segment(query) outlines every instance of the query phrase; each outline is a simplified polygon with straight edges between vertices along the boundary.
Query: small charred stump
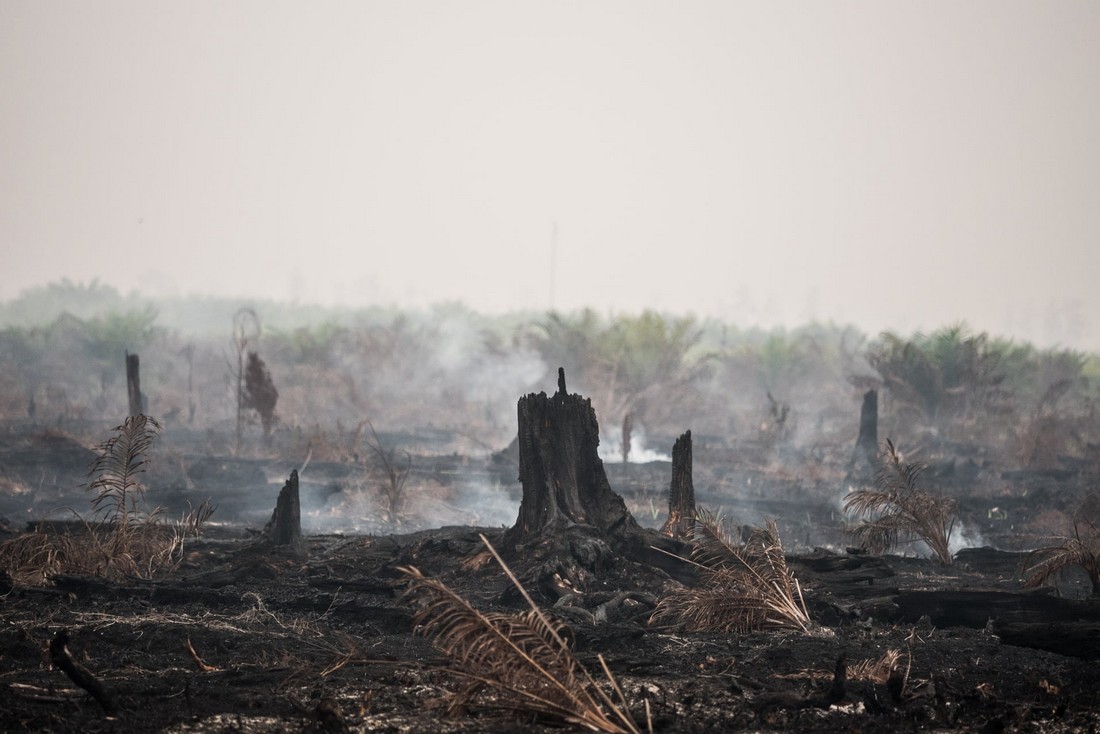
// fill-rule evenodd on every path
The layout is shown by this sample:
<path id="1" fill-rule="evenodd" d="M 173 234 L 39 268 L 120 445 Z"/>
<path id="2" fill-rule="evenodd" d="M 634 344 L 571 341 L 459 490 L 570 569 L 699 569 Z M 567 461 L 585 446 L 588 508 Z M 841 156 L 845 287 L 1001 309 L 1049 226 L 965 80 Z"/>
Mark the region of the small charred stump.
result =
<path id="1" fill-rule="evenodd" d="M 864 393 L 860 415 L 860 426 L 857 441 L 849 465 L 849 477 L 870 477 L 874 470 L 878 456 L 878 400 L 877 391 L 872 389 Z"/>
<path id="2" fill-rule="evenodd" d="M 125 357 L 127 386 L 129 409 L 129 415 L 134 416 L 144 414 L 144 402 L 140 387 L 139 355 L 126 353 Z"/>
<path id="3" fill-rule="evenodd" d="M 622 428 L 621 451 L 622 460 L 624 464 L 628 463 L 631 450 L 633 427 L 633 413 L 628 412 L 624 418 Z"/>
<path id="4" fill-rule="evenodd" d="M 620 496 L 611 490 L 602 462 L 598 455 L 599 427 L 591 401 L 579 395 L 566 393 L 564 370 L 559 368 L 559 391 L 549 398 L 544 392 L 522 397 L 518 403 L 519 479 L 522 485 L 522 499 L 516 523 L 505 535 L 505 547 L 509 548 L 536 539 L 545 538 L 576 525 L 590 526 L 611 541 L 639 533 L 640 529 Z"/>
<path id="5" fill-rule="evenodd" d="M 288 552 L 295 557 L 305 557 L 308 553 L 301 534 L 299 482 L 297 470 L 292 470 L 288 480 L 280 491 L 272 517 L 264 529 L 261 544 L 273 550 Z"/>
<path id="6" fill-rule="evenodd" d="M 691 431 L 689 430 L 680 436 L 675 443 L 672 452 L 672 471 L 669 495 L 669 510 L 668 517 L 660 532 L 665 535 L 676 538 L 687 539 L 691 537 L 696 518 L 696 506 L 692 475 L 692 448 Z"/>

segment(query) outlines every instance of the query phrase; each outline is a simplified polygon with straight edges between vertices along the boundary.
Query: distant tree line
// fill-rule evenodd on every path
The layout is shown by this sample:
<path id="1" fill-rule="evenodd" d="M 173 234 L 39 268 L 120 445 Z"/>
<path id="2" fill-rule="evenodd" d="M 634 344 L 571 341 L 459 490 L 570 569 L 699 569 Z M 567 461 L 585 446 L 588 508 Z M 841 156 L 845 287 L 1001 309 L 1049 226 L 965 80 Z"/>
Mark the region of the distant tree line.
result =
<path id="1" fill-rule="evenodd" d="M 106 286 L 61 283 L 0 306 L 0 412 L 0 418 L 46 424 L 78 420 L 117 421 L 127 413 L 123 363 L 125 353 L 142 353 L 142 385 L 151 413 L 165 424 L 231 430 L 241 403 L 267 439 L 274 432 L 358 425 L 366 419 L 392 427 L 445 427 L 466 432 L 494 448 L 506 445 L 515 431 L 515 404 L 520 394 L 554 389 L 558 366 L 566 368 L 570 390 L 590 398 L 608 438 L 646 435 L 667 443 L 690 427 L 699 441 L 757 441 L 769 445 L 833 445 L 853 441 L 862 392 L 879 389 L 882 431 L 908 445 L 920 441 L 978 442 L 1000 446 L 1021 466 L 1047 466 L 1062 457 L 1094 455 L 1100 448 L 1100 358 L 1067 349 L 1042 349 L 951 324 L 930 333 L 884 333 L 871 338 L 850 327 L 814 324 L 795 329 L 743 329 L 727 323 L 650 312 L 610 316 L 590 311 L 485 316 L 453 303 L 418 312 L 376 308 L 342 312 L 281 304 L 254 304 L 264 324 L 238 356 L 231 344 L 238 301 L 196 300 L 194 310 L 216 314 L 216 322 L 186 329 L 161 314 L 181 308 L 178 302 L 155 303 L 121 295 Z M 31 305 L 41 317 L 30 319 Z"/>

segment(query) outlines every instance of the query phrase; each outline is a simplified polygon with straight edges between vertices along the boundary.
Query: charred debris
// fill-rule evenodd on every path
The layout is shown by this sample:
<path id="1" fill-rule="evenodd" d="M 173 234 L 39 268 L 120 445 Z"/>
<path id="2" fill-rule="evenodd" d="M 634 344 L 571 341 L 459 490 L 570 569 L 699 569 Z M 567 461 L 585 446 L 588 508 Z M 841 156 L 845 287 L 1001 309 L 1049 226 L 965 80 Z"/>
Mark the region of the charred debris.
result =
<path id="1" fill-rule="evenodd" d="M 53 546 L 45 528 L 0 545 L 10 629 L 44 644 L 52 666 L 91 698 L 67 719 L 42 708 L 73 703 L 54 694 L 44 671 L 9 666 L 5 684 L 18 716 L 54 731 L 141 730 L 139 711 L 151 694 L 160 703 L 159 722 L 175 731 L 214 731 L 225 721 L 192 697 L 192 687 L 226 674 L 226 685 L 245 685 L 249 675 L 290 705 L 255 703 L 295 731 L 367 731 L 385 725 L 415 731 L 540 731 L 547 725 L 608 732 L 681 731 L 807 727 L 829 732 L 876 725 L 1001 730 L 1006 720 L 1070 722 L 1073 709 L 1088 721 L 1092 687 L 1077 694 L 1068 679 L 1029 681 L 1051 705 L 1009 712 L 976 662 L 964 678 L 948 655 L 956 643 L 934 637 L 943 628 L 984 654 L 1002 644 L 1086 660 L 1100 659 L 1100 606 L 1022 587 L 1019 557 L 987 548 L 948 552 L 953 506 L 921 483 L 923 466 L 907 463 L 891 442 L 878 451 L 876 393 L 865 394 L 847 481 L 859 487 L 848 500 L 867 513 L 848 550 L 787 554 L 777 522 L 765 517 L 757 526 L 737 527 L 718 511 L 697 505 L 690 429 L 672 446 L 667 518 L 659 528 L 643 528 L 611 484 L 598 450 L 600 429 L 590 400 L 568 392 L 564 369 L 559 369 L 557 392 L 524 395 L 517 403 L 517 467 L 522 493 L 515 523 L 506 528 L 451 527 L 387 537 L 309 537 L 302 533 L 301 471 L 291 470 L 264 528 L 246 541 L 194 540 L 213 508 L 165 542 L 168 555 L 157 573 L 103 574 L 57 564 L 72 535 Z M 106 628 L 125 630 L 122 646 L 169 633 L 192 670 L 153 674 L 164 686 L 153 695 L 110 658 L 113 648 L 96 643 Z M 136 478 L 157 425 L 138 415 L 121 427 L 118 441 L 140 438 L 106 483 L 138 494 Z M 24 610 L 55 601 L 106 609 L 140 598 L 142 607 L 127 614 L 80 610 L 47 627 L 28 622 Z M 1030 578 L 1045 581 L 1068 564 L 1088 565 L 1090 557 L 1071 545 L 1031 557 Z M 886 555 L 909 535 L 940 551 L 939 561 Z M 427 720 L 399 708 L 417 708 L 405 690 L 431 690 L 445 700 Z M 1081 509 L 1076 540 L 1090 549 L 1096 508 Z M 250 661 L 234 654 L 235 646 L 255 638 L 264 656 Z M 36 583 L 24 568 L 49 561 Z M 925 536 L 929 516 L 944 536 Z M 200 605 L 180 612 L 161 611 L 174 605 Z M 178 728 L 184 720 L 205 722 L 198 728 Z M 19 641 L 13 655 L 29 655 Z"/>

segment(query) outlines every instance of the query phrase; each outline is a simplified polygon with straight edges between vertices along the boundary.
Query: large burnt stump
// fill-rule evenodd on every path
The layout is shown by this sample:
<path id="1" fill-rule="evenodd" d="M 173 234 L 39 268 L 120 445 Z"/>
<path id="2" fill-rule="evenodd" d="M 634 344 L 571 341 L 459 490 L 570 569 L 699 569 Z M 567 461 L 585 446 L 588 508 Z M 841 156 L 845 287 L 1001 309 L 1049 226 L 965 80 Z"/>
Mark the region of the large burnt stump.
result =
<path id="1" fill-rule="evenodd" d="M 672 469 L 669 496 L 669 515 L 660 532 L 673 538 L 691 539 L 696 519 L 696 506 L 692 475 L 692 446 L 691 433 L 689 429 L 677 439 L 672 449 Z"/>
<path id="2" fill-rule="evenodd" d="M 525 587 L 558 607 L 584 607 L 598 598 L 591 593 L 596 581 L 616 583 L 611 579 L 629 577 L 638 564 L 659 568 L 675 578 L 693 579 L 690 565 L 667 554 L 688 555 L 686 543 L 639 527 L 620 496 L 612 491 L 598 452 L 599 427 L 590 399 L 566 392 L 564 372 L 559 369 L 558 392 L 551 396 L 541 393 L 520 397 L 517 408 L 519 428 L 517 437 L 522 498 L 516 523 L 503 534 L 501 547 Z M 508 596 L 510 584 L 503 593 Z"/>
<path id="3" fill-rule="evenodd" d="M 519 479 L 522 485 L 522 497 L 517 521 L 504 537 L 507 547 L 546 537 L 573 525 L 586 525 L 611 538 L 621 538 L 641 531 L 620 496 L 611 490 L 602 462 L 598 455 L 599 427 L 591 401 L 579 395 L 565 393 L 564 371 L 559 368 L 559 391 L 552 396 L 542 393 L 525 395 L 518 402 Z"/>

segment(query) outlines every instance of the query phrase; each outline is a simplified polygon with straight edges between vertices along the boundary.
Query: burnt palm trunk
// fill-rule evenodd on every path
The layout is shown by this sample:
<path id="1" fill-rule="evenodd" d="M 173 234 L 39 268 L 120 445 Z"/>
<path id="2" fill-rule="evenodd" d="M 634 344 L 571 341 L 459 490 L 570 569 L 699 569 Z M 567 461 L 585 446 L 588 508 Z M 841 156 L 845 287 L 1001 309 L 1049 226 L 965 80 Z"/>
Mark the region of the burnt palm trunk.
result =
<path id="1" fill-rule="evenodd" d="M 692 446 L 691 431 L 689 430 L 680 436 L 675 443 L 672 452 L 672 472 L 669 495 L 669 513 L 666 521 L 661 529 L 661 533 L 676 538 L 690 538 L 696 519 L 696 507 L 692 476 Z"/>
<path id="2" fill-rule="evenodd" d="M 850 464 L 852 472 L 873 470 L 878 456 L 878 403 L 876 390 L 869 390 L 864 394 L 861 408 L 859 433 Z"/>
<path id="3" fill-rule="evenodd" d="M 271 519 L 265 528 L 261 537 L 264 544 L 273 550 L 282 550 L 300 558 L 309 554 L 301 534 L 299 480 L 297 470 L 292 470 L 288 479 L 278 496 L 276 505 Z"/>
<path id="4" fill-rule="evenodd" d="M 140 388 L 139 359 L 139 355 L 135 354 L 130 354 L 127 352 L 125 356 L 127 389 L 129 406 L 129 416 L 144 415 L 144 409 L 142 396 Z"/>

